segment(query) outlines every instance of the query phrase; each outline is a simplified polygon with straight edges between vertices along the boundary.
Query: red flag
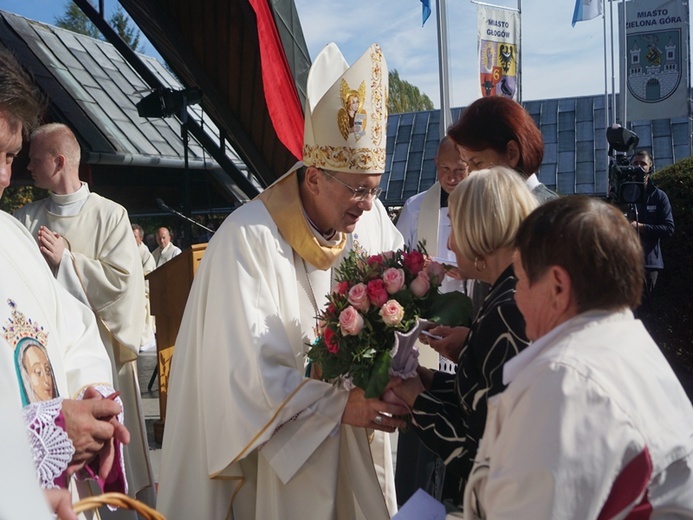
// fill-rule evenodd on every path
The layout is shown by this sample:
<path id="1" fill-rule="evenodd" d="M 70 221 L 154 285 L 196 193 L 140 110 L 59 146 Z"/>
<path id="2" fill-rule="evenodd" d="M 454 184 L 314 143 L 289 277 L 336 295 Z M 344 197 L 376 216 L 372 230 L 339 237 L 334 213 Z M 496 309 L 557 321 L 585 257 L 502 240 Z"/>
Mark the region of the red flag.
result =
<path id="1" fill-rule="evenodd" d="M 268 110 L 276 133 L 279 139 L 284 145 L 298 160 L 302 159 L 304 117 L 295 85 L 275 22 L 267 0 L 249 0 L 256 14 L 261 62 L 263 86 Z"/>

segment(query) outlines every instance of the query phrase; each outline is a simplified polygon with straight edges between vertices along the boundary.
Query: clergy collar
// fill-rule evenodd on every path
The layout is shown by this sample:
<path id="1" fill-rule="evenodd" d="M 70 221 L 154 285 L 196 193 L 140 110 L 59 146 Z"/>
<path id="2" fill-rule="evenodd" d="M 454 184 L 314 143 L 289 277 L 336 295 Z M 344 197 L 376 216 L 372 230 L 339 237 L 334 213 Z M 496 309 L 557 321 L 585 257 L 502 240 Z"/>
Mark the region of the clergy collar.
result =
<path id="1" fill-rule="evenodd" d="M 312 229 L 318 237 L 324 239 L 327 243 L 331 243 L 339 233 L 335 230 L 328 234 L 323 233 L 318 227 L 312 220 L 304 209 L 303 213 L 308 223 Z M 338 241 L 342 237 L 337 237 Z"/>
<path id="2" fill-rule="evenodd" d="M 57 205 L 62 206 L 72 204 L 78 201 L 88 198 L 90 192 L 88 186 L 85 182 L 81 182 L 80 188 L 76 191 L 72 193 L 66 194 L 58 194 L 50 192 L 51 201 Z"/>
<path id="3" fill-rule="evenodd" d="M 441 186 L 440 193 L 440 208 L 444 208 L 448 207 L 448 203 L 449 195 Z"/>

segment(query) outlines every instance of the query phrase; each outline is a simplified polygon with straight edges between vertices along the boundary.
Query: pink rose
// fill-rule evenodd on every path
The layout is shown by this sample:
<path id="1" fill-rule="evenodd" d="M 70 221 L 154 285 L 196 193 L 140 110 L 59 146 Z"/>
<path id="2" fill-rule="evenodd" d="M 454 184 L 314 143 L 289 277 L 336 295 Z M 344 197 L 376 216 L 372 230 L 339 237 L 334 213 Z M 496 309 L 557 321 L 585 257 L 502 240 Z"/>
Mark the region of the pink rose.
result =
<path id="1" fill-rule="evenodd" d="M 404 316 L 404 310 L 402 306 L 395 300 L 389 300 L 380 308 L 379 314 L 382 318 L 385 324 L 391 326 L 395 326 L 399 324 Z"/>
<path id="2" fill-rule="evenodd" d="M 424 297 L 430 288 L 430 283 L 429 274 L 425 271 L 420 271 L 415 279 L 411 282 L 410 287 L 412 294 L 417 297 L 420 298 Z"/>
<path id="3" fill-rule="evenodd" d="M 403 270 L 398 268 L 389 268 L 384 272 L 382 277 L 385 284 L 386 291 L 390 294 L 394 294 L 401 290 L 404 285 L 405 281 L 405 275 Z"/>
<path id="4" fill-rule="evenodd" d="M 336 339 L 334 331 L 330 328 L 326 328 L 323 332 L 323 339 L 327 348 L 330 353 L 335 354 L 339 351 L 339 345 Z"/>
<path id="5" fill-rule="evenodd" d="M 364 324 L 363 318 L 360 314 L 357 309 L 350 305 L 340 313 L 339 318 L 340 328 L 343 335 L 353 335 L 355 336 L 359 334 L 363 328 Z"/>
<path id="6" fill-rule="evenodd" d="M 425 259 L 422 253 L 417 250 L 415 250 L 408 253 L 403 253 L 403 262 L 404 266 L 412 275 L 416 276 L 423 268 Z"/>
<path id="7" fill-rule="evenodd" d="M 342 295 L 346 294 L 349 289 L 349 285 L 347 281 L 343 281 L 336 284 L 333 289 L 333 292 Z"/>
<path id="8" fill-rule="evenodd" d="M 370 308 L 370 302 L 366 285 L 362 283 L 358 283 L 352 287 L 349 291 L 348 295 L 348 299 L 349 303 L 359 310 L 365 312 Z"/>
<path id="9" fill-rule="evenodd" d="M 435 262 L 431 262 L 425 267 L 425 271 L 428 273 L 429 279 L 433 285 L 440 285 L 444 278 L 446 271 L 445 267 L 441 263 Z"/>
<path id="10" fill-rule="evenodd" d="M 367 290 L 369 298 L 371 302 L 374 306 L 379 307 L 383 305 L 387 301 L 388 295 L 383 282 L 382 279 L 376 279 L 368 282 L 367 286 Z"/>

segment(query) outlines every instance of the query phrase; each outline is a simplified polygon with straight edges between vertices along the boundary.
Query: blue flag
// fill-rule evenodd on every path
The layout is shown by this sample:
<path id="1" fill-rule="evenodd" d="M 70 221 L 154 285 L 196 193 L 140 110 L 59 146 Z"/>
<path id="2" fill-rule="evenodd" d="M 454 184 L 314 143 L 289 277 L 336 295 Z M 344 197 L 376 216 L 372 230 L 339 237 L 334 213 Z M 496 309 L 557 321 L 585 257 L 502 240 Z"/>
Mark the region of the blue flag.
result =
<path id="1" fill-rule="evenodd" d="M 603 0 L 576 0 L 576 2 L 572 22 L 572 26 L 574 26 L 576 22 L 592 19 L 602 14 Z"/>
<path id="2" fill-rule="evenodd" d="M 422 26 L 426 24 L 425 23 L 429 17 L 431 13 L 430 2 L 430 0 L 421 0 L 422 6 Z"/>

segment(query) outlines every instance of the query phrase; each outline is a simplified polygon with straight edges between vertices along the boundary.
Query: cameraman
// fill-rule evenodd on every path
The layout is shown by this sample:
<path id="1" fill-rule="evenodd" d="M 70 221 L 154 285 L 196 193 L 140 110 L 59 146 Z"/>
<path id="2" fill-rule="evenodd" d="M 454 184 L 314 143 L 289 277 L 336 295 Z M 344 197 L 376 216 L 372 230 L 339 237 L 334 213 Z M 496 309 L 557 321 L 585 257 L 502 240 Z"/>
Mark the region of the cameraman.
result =
<path id="1" fill-rule="evenodd" d="M 647 314 L 651 314 L 653 310 L 653 293 L 659 271 L 663 270 L 663 261 L 659 239 L 672 237 L 674 233 L 674 223 L 671 206 L 668 196 L 650 180 L 650 175 L 653 171 L 653 161 L 651 156 L 646 150 L 640 150 L 634 154 L 630 161 L 630 165 L 642 168 L 644 172 L 645 194 L 644 202 L 636 205 L 637 211 L 637 220 L 632 220 L 632 226 L 638 230 L 645 257 L 645 284 L 642 303 L 639 310 Z"/>

